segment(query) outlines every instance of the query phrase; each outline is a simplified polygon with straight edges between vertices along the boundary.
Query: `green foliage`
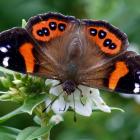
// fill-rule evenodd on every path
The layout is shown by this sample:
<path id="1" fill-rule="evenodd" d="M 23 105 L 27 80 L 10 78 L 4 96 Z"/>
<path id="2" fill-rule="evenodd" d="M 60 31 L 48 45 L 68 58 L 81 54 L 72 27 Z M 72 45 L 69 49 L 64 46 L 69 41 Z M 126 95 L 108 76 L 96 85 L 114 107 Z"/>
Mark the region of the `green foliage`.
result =
<path id="1" fill-rule="evenodd" d="M 39 138 L 44 135 L 48 134 L 53 126 L 52 124 L 47 125 L 49 126 L 43 127 L 29 127 L 25 129 L 20 132 L 17 138 L 17 140 L 34 140 L 35 138 Z"/>
<path id="2" fill-rule="evenodd" d="M 17 135 L 20 131 L 20 130 L 14 128 L 8 127 L 0 126 L 0 140 L 15 140 Z"/>
<path id="3" fill-rule="evenodd" d="M 47 119 L 45 116 L 46 113 L 44 112 L 43 114 L 43 106 L 45 109 L 45 106 L 43 105 L 48 96 L 49 87 L 45 85 L 45 78 L 44 80 L 40 78 L 28 76 L 29 75 L 22 75 L 18 74 L 14 73 L 16 74 L 6 74 L 6 76 L 5 77 L 1 77 L 0 82 L 2 86 L 6 88 L 4 89 L 8 91 L 1 91 L 0 101 L 12 101 L 17 102 L 21 105 L 18 108 L 11 112 L 1 117 L 0 118 L 0 123 L 2 123 L 15 116 L 23 113 L 27 113 L 30 115 L 34 114 L 33 113 L 33 111 L 36 115 L 36 117 L 44 117 L 46 121 Z M 9 128 L 11 131 L 8 131 L 8 128 L 6 130 L 6 127 L 2 127 L 0 132 L 2 137 L 6 136 L 6 134 L 8 138 L 9 136 L 9 140 L 17 139 L 18 140 L 31 140 L 36 138 L 40 138 L 43 135 L 49 133 L 49 132 L 53 125 L 51 124 L 48 125 L 43 127 L 29 127 L 22 131 L 18 131 L 16 132 L 20 132 L 16 139 L 16 136 L 18 135 L 10 134 L 14 132 L 12 130 L 17 130 L 13 128 Z M 34 132 L 32 135 L 29 133 Z"/>
<path id="4" fill-rule="evenodd" d="M 30 97 L 24 100 L 24 102 L 20 107 L 13 111 L 9 113 L 4 116 L 0 117 L 0 122 L 7 121 L 5 120 L 9 119 L 14 116 L 20 114 L 25 113 L 29 113 L 27 114 L 32 115 L 34 109 L 40 104 L 45 101 L 45 100 L 47 96 L 46 94 L 43 94 L 39 96 L 38 95 L 36 96 Z"/>

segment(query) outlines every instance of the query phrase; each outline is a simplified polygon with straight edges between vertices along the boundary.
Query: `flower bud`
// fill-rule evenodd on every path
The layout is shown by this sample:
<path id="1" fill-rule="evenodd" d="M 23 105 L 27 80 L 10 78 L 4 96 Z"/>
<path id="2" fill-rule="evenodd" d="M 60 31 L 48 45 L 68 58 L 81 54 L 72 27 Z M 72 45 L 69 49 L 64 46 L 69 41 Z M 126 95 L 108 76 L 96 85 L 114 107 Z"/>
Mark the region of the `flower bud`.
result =
<path id="1" fill-rule="evenodd" d="M 53 115 L 50 120 L 50 123 L 56 125 L 60 123 L 62 120 L 63 122 L 63 117 L 60 115 Z"/>

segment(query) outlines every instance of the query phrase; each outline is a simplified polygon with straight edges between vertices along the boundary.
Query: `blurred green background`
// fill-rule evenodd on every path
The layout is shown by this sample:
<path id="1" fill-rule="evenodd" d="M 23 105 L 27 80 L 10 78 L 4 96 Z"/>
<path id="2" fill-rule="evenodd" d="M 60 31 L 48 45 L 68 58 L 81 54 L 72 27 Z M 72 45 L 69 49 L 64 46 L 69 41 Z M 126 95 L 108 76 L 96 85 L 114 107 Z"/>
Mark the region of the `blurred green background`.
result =
<path id="1" fill-rule="evenodd" d="M 72 15 L 78 18 L 87 18 L 107 20 L 114 25 L 118 27 L 128 35 L 129 40 L 132 49 L 140 47 L 140 1 L 138 0 L 76 0 L 28 0 L 0 0 L 0 31 L 2 31 L 15 26 L 21 26 L 21 21 L 24 17 L 27 21 L 27 19 L 32 16 L 41 13 L 52 11 L 60 12 L 67 15 Z M 55 127 L 52 131 L 52 140 L 114 140 L 140 140 L 140 100 L 138 96 L 131 98 L 125 98 L 119 95 L 107 93 L 101 92 L 101 93 L 107 103 L 112 106 L 120 107 L 125 110 L 125 114 L 118 111 L 114 111 L 110 114 L 99 112 L 94 112 L 92 116 L 88 118 L 76 115 L 78 120 L 76 123 L 73 120 L 73 113 L 67 113 L 64 117 L 65 121 Z M 18 128 L 22 129 L 33 124 L 32 117 L 25 114 L 26 115 L 20 115 L 11 119 L 4 124 Z M 4 102 L 0 102 L 0 117 L 18 106 L 14 103 Z"/>

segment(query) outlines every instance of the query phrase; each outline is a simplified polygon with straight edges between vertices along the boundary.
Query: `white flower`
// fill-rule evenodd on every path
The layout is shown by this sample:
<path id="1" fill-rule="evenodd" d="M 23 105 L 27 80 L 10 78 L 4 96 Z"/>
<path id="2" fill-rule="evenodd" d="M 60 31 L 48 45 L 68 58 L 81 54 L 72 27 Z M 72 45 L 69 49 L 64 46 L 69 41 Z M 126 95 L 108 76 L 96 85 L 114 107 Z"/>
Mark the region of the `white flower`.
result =
<path id="1" fill-rule="evenodd" d="M 63 121 L 63 119 L 61 115 L 53 115 L 50 120 L 50 123 L 57 125 L 58 124 L 62 121 Z"/>
<path id="2" fill-rule="evenodd" d="M 66 95 L 66 93 L 64 93 L 61 85 L 57 85 L 60 83 L 58 81 L 54 80 L 46 80 L 46 83 L 47 85 L 51 83 L 52 84 L 52 88 L 50 90 L 50 94 L 54 95 L 56 99 L 54 102 L 50 99 L 47 99 L 46 104 L 47 108 L 49 105 L 49 109 L 48 107 L 47 110 L 48 112 L 50 108 L 50 106 L 54 113 L 58 114 L 62 114 L 67 111 L 67 110 L 71 108 L 71 109 L 75 110 L 75 112 L 81 115 L 86 116 L 90 116 L 92 113 L 92 111 L 97 110 L 97 109 L 105 112 L 110 113 L 111 112 L 111 108 L 108 106 L 106 104 L 100 96 L 99 91 L 98 89 L 90 88 L 85 86 L 79 85 L 78 87 L 80 90 L 76 89 L 71 95 Z M 82 92 L 80 92 L 81 89 Z M 81 94 L 82 93 L 82 96 Z"/>

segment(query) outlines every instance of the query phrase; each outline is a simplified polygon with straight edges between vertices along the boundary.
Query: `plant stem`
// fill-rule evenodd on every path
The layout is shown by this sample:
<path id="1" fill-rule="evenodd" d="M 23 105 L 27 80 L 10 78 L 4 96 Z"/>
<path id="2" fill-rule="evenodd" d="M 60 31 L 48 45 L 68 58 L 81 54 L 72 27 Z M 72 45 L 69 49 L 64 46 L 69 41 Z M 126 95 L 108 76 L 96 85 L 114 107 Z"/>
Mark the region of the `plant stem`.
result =
<path id="1" fill-rule="evenodd" d="M 50 140 L 50 132 L 44 136 L 41 137 L 41 140 Z"/>
<path id="2" fill-rule="evenodd" d="M 45 106 L 45 104 L 43 103 L 37 107 L 35 112 L 38 117 L 40 118 L 41 122 L 41 127 L 43 127 L 47 126 L 49 121 L 51 117 L 51 114 L 50 113 L 42 112 L 44 110 Z M 50 140 L 50 131 L 48 134 L 48 131 L 43 137 L 42 135 L 41 140 Z"/>
<path id="3" fill-rule="evenodd" d="M 40 119 L 41 119 L 41 127 L 47 126 L 49 120 L 46 114 L 47 113 L 42 113 L 42 115 Z M 50 140 L 50 132 L 45 135 L 41 137 L 41 140 Z"/>

